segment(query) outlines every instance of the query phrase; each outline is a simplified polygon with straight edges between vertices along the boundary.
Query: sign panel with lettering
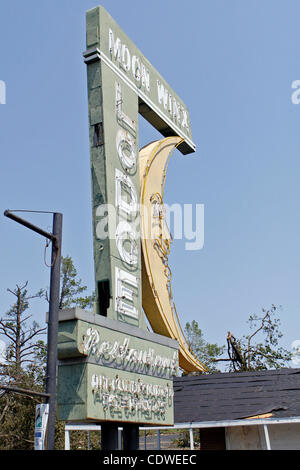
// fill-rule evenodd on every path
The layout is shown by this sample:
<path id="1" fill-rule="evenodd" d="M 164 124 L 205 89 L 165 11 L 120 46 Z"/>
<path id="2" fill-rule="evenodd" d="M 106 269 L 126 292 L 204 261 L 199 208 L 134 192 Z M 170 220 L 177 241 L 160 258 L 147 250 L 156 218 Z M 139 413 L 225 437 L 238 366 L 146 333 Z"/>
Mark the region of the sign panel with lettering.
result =
<path id="1" fill-rule="evenodd" d="M 122 324 L 117 321 L 76 308 L 60 312 L 58 355 L 59 359 L 58 392 L 58 410 L 60 419 L 70 421 L 104 420 L 137 422 L 147 424 L 173 424 L 173 377 L 178 374 L 178 346 L 176 341 L 138 328 Z"/>

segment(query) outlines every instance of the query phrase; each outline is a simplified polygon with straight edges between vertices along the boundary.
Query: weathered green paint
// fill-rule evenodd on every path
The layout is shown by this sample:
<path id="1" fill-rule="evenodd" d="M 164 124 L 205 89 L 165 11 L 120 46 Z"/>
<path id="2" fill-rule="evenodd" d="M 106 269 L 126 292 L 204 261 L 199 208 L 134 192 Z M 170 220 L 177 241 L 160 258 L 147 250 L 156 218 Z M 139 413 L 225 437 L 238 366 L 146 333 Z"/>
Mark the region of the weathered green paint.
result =
<path id="1" fill-rule="evenodd" d="M 147 59 L 102 6 L 98 6 L 87 12 L 87 33 L 86 38 L 87 52 L 91 55 L 97 56 L 111 68 L 136 93 L 139 103 L 139 112 L 156 128 L 165 136 L 178 135 L 187 140 L 178 148 L 184 154 L 194 152 L 195 146 L 192 139 L 190 118 L 187 107 L 162 76 Z M 158 94 L 158 81 L 162 92 L 161 84 L 166 94 Z M 113 49 L 110 40 L 111 32 L 113 36 Z M 162 49 L 162 54 L 166 53 L 167 49 Z M 150 79 L 144 81 L 145 76 Z"/>
<path id="2" fill-rule="evenodd" d="M 178 363 L 177 342 L 143 330 L 125 327 L 118 329 L 120 322 L 103 318 L 94 314 L 77 309 L 72 309 L 66 312 L 62 311 L 60 317 L 58 343 L 59 370 L 58 377 L 58 413 L 59 419 L 70 421 L 75 420 L 79 421 L 94 420 L 98 421 L 107 420 L 137 422 L 148 424 L 173 424 L 173 387 L 172 380 L 178 369 Z M 151 403 L 151 407 L 155 408 L 157 401 L 161 399 L 159 394 L 153 395 L 142 392 L 138 393 L 115 390 L 101 390 L 93 388 L 93 376 L 103 377 L 107 380 L 116 380 L 116 376 L 123 383 L 157 387 L 161 390 L 168 390 L 171 395 L 162 399 L 163 409 L 151 409 L 145 410 L 145 403 Z"/>
<path id="3" fill-rule="evenodd" d="M 92 380 L 93 375 L 101 375 L 111 381 L 115 381 L 117 376 L 116 371 L 111 368 L 98 366 L 98 365 L 87 363 L 83 365 L 74 363 L 72 364 L 65 363 L 59 370 L 58 381 L 59 385 L 58 390 L 58 409 L 59 419 L 67 421 L 104 421 L 131 422 L 143 424 L 153 424 L 170 425 L 174 424 L 173 415 L 173 396 L 168 396 L 162 400 L 163 406 L 159 409 L 151 410 L 146 408 L 145 400 L 151 401 L 153 407 L 157 403 L 157 399 L 156 395 L 150 395 L 146 392 L 140 393 L 138 398 L 135 392 L 114 391 L 114 393 L 106 394 L 92 390 Z M 145 389 L 147 385 L 155 386 L 161 390 L 170 390 L 171 395 L 173 388 L 172 381 L 140 375 L 123 371 L 118 373 L 118 379 L 125 383 L 130 383 L 141 384 Z M 110 397 L 113 397 L 110 404 Z"/>
<path id="4" fill-rule="evenodd" d="M 134 326 L 145 328 L 145 323 L 141 307 L 141 288 L 137 289 L 135 301 L 135 306 L 140 313 L 139 319 L 122 316 L 116 312 L 114 303 L 115 279 L 115 267 L 117 266 L 128 271 L 137 277 L 141 286 L 141 251 L 139 239 L 137 239 L 138 255 L 138 261 L 137 266 L 132 267 L 122 260 L 116 245 L 116 235 L 112 217 L 108 219 L 108 237 L 100 238 L 97 234 L 97 228 L 104 217 L 97 217 L 97 212 L 102 204 L 115 206 L 116 179 L 115 174 L 116 169 L 124 172 L 123 168 L 117 153 L 116 138 L 118 131 L 122 129 L 118 123 L 116 113 L 116 87 L 118 82 L 113 72 L 102 62 L 98 61 L 87 66 L 90 133 L 90 145 L 93 203 L 93 220 L 96 291 L 98 293 L 98 282 L 109 281 L 110 304 L 106 315 L 110 318 L 128 322 Z M 120 84 L 123 95 L 123 107 L 128 115 L 135 121 L 137 127 L 138 117 L 138 102 L 134 93 L 124 84 Z M 95 145 L 94 137 L 96 124 L 103 127 L 103 144 Z M 139 195 L 139 177 L 138 164 L 130 173 L 130 177 Z M 138 136 L 136 131 L 135 142 L 136 154 L 138 154 Z M 99 313 L 99 305 L 97 301 L 97 307 Z M 117 218 L 121 218 L 118 213 Z"/>
<path id="5" fill-rule="evenodd" d="M 192 141 L 189 114 L 183 102 L 106 11 L 103 7 L 99 6 L 86 13 L 86 42 L 87 50 L 84 54 L 87 70 L 91 168 L 92 180 L 94 247 L 96 292 L 98 298 L 96 304 L 97 312 L 101 313 L 98 299 L 105 298 L 107 308 L 104 313 L 109 317 L 145 329 L 146 324 L 142 310 L 141 291 L 141 247 L 139 235 L 139 214 L 129 220 L 119 209 L 115 218 L 109 213 L 107 224 L 107 236 L 99 233 L 106 221 L 104 205 L 115 207 L 117 190 L 117 172 L 131 181 L 139 204 L 138 128 L 138 112 L 147 119 L 164 135 L 181 135 L 186 141 L 178 148 L 184 153 L 194 152 L 194 145 Z M 121 312 L 116 307 L 119 298 L 116 294 L 116 267 L 135 276 L 136 288 L 131 287 L 133 301 L 129 301 L 131 308 L 138 312 L 138 318 Z M 137 229 L 138 235 L 133 243 L 127 232 L 127 242 L 122 243 L 123 253 L 133 248 L 136 241 L 137 263 L 131 264 L 125 260 L 116 241 L 117 235 L 116 225 L 125 221 Z M 117 150 L 119 133 L 126 133 L 124 149 L 128 146 L 128 138 L 131 142 L 130 146 L 136 158 L 136 164 L 131 168 L 125 166 Z M 133 193 L 121 196 L 129 203 Z M 124 306 L 128 305 L 127 299 Z"/>
<path id="6" fill-rule="evenodd" d="M 73 358 L 86 358 L 91 362 L 96 364 L 121 370 L 125 370 L 136 373 L 165 378 L 172 378 L 178 371 L 178 362 L 177 343 L 172 340 L 165 342 L 161 340 L 162 336 L 146 332 L 140 335 L 139 330 L 131 329 L 130 333 L 123 330 L 118 329 L 118 323 L 110 321 L 98 321 L 96 324 L 93 320 L 94 314 L 87 315 L 84 320 L 75 318 L 59 322 L 58 345 L 58 359 L 62 360 Z M 148 364 L 143 363 L 138 365 L 138 358 L 147 357 Z M 164 361 L 165 368 L 161 363 Z"/>

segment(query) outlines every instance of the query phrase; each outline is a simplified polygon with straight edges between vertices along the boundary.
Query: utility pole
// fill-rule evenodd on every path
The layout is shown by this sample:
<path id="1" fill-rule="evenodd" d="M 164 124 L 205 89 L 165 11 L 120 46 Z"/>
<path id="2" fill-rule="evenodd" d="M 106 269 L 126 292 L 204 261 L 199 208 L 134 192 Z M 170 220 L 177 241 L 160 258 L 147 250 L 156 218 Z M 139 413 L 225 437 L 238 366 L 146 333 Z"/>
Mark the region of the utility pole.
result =
<path id="1" fill-rule="evenodd" d="M 60 291 L 60 278 L 61 256 L 62 228 L 62 213 L 53 213 L 53 235 L 56 239 L 56 243 L 52 242 L 51 270 L 50 279 L 49 311 L 48 322 L 47 360 L 46 393 L 50 395 L 49 399 L 47 401 L 49 404 L 48 426 L 47 439 L 47 450 L 54 450 L 55 444 L 55 429 L 56 407 L 57 371 L 57 348 L 58 326 L 59 301 Z"/>
<path id="2" fill-rule="evenodd" d="M 54 450 L 55 438 L 56 399 L 57 377 L 57 347 L 58 325 L 60 286 L 61 249 L 62 243 L 62 221 L 63 217 L 61 213 L 53 212 L 53 233 L 49 233 L 27 221 L 17 216 L 13 213 L 18 211 L 13 211 L 5 210 L 4 215 L 48 239 L 52 241 L 51 270 L 50 279 L 49 307 L 47 345 L 47 363 L 46 392 L 47 402 L 49 406 L 47 441 L 47 450 Z M 45 211 L 20 211 L 23 212 L 47 212 Z"/>

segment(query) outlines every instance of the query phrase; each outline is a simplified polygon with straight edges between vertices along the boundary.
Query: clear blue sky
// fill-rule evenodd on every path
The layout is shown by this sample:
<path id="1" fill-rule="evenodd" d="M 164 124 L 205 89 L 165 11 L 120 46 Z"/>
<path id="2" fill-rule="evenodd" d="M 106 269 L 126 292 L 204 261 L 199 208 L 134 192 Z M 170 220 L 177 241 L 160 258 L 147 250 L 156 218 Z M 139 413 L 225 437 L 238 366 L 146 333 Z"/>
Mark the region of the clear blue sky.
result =
<path id="1" fill-rule="evenodd" d="M 198 149 L 195 154 L 186 156 L 177 153 L 170 164 L 166 191 L 168 202 L 201 203 L 205 205 L 205 246 L 198 252 L 184 251 L 184 242 L 175 242 L 171 259 L 174 298 L 183 324 L 196 318 L 208 341 L 224 344 L 228 329 L 237 336 L 247 332 L 246 321 L 249 315 L 273 304 L 282 306 L 283 345 L 289 348 L 292 341 L 300 339 L 299 317 L 300 305 L 300 210 L 300 106 L 291 103 L 291 82 L 300 78 L 300 2 L 291 0 L 206 0 L 172 1 L 104 0 L 102 4 L 185 102 L 190 111 L 193 137 Z M 93 291 L 93 268 L 89 155 L 86 80 L 86 67 L 82 59 L 85 43 L 85 11 L 100 3 L 92 0 L 2 0 L 0 19 L 0 79 L 5 81 L 7 89 L 7 105 L 0 105 L 1 197 L 0 217 L 1 243 L 0 296 L 1 314 L 5 313 L 13 298 L 5 289 L 28 280 L 31 292 L 49 284 L 49 270 L 43 262 L 44 240 L 1 215 L 6 208 L 15 209 L 56 210 L 64 213 L 63 254 L 71 255 L 85 284 Z M 33 315 L 43 324 L 47 304 L 37 301 L 32 306 Z M 141 127 L 141 146 L 158 135 L 143 123 Z M 40 216 L 30 219 L 50 230 L 51 216 Z"/>

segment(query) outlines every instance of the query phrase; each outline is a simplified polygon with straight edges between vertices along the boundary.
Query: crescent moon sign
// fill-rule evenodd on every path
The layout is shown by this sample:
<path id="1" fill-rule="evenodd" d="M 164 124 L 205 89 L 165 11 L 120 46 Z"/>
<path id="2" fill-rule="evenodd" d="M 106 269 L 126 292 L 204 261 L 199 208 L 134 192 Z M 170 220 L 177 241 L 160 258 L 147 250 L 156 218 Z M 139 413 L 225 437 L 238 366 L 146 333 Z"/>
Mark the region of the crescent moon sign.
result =
<path id="1" fill-rule="evenodd" d="M 172 241 L 172 236 L 167 225 L 163 201 L 167 167 L 171 156 L 176 147 L 182 143 L 183 139 L 177 136 L 172 136 L 151 143 L 141 149 L 139 153 L 141 199 L 142 265 L 142 303 L 144 311 L 154 332 L 177 340 L 179 344 L 179 364 L 182 369 L 188 372 L 208 371 L 206 366 L 201 363 L 190 349 L 179 321 L 173 297 L 171 286 L 172 273 L 168 263 L 168 258 Z"/>

